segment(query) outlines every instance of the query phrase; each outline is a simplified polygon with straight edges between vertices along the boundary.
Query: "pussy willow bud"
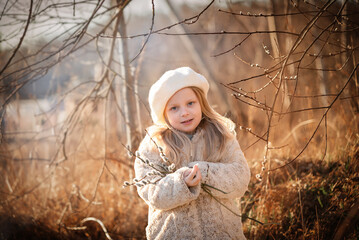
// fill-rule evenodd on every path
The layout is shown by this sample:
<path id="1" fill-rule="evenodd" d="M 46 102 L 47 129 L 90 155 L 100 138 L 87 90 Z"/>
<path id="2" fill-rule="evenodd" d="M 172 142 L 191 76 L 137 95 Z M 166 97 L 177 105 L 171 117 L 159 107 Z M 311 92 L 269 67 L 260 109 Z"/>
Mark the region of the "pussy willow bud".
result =
<path id="1" fill-rule="evenodd" d="M 127 153 L 129 157 L 132 157 L 133 155 L 133 153 L 129 150 L 128 149 Z"/>
<path id="2" fill-rule="evenodd" d="M 173 162 L 169 167 L 170 170 L 174 170 L 176 166 L 175 165 Z"/>
<path id="3" fill-rule="evenodd" d="M 136 153 L 136 157 L 140 157 L 140 152 L 138 151 L 136 151 L 135 155 Z"/>

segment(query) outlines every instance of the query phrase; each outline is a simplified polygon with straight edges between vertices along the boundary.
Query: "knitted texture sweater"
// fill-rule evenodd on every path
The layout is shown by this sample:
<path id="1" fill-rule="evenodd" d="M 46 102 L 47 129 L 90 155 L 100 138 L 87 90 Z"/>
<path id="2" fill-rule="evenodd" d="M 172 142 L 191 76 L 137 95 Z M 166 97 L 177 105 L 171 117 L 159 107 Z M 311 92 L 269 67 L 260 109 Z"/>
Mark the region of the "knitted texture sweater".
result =
<path id="1" fill-rule="evenodd" d="M 226 207 L 241 215 L 240 208 L 236 203 L 234 199 L 242 197 L 248 187 L 250 176 L 250 171 L 247 162 L 235 137 L 225 143 L 223 154 L 213 154 L 204 160 L 203 153 L 205 143 L 202 131 L 198 131 L 192 138 L 192 150 L 186 152 L 192 152 L 191 156 L 185 155 L 180 157 L 181 163 L 176 166 L 176 171 L 162 178 L 154 184 L 148 184 L 142 187 L 137 188 L 138 194 L 146 203 L 149 207 L 148 220 L 148 225 L 146 228 L 146 233 L 147 239 L 204 239 L 208 240 L 227 239 L 245 239 L 242 228 L 241 218 L 237 216 L 227 209 Z M 212 186 L 226 192 L 224 193 L 211 188 L 211 196 L 201 188 L 200 184 L 194 187 L 188 187 L 185 182 L 183 176 L 183 172 L 197 163 L 202 175 L 201 182 Z M 153 143 L 147 135 L 140 144 L 139 151 L 142 158 L 146 158 L 155 163 L 161 162 L 161 158 L 157 149 L 153 147 Z M 135 168 L 136 178 L 140 179 L 153 169 L 144 164 L 138 159 L 135 160 Z"/>

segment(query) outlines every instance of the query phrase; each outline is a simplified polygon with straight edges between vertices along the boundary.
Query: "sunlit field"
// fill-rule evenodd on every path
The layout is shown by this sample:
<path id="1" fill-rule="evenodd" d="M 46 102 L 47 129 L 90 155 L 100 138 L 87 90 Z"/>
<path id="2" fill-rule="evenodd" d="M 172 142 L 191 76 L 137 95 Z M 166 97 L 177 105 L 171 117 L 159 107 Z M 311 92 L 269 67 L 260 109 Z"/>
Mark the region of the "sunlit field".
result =
<path id="1" fill-rule="evenodd" d="M 135 187 L 122 188 L 123 182 L 133 178 L 133 157 L 130 157 L 114 131 L 105 131 L 103 113 L 104 109 L 100 101 L 96 109 L 90 108 L 79 116 L 79 123 L 68 133 L 65 147 L 57 135 L 60 130 L 56 128 L 39 131 L 18 128 L 25 125 L 36 116 L 19 117 L 18 125 L 7 128 L 7 142 L 2 144 L 1 207 L 1 229 L 6 239 L 37 239 L 44 236 L 53 239 L 104 239 L 106 231 L 114 239 L 144 239 L 144 231 L 147 221 L 147 207 L 137 194 Z M 359 170 L 358 158 L 359 136 L 356 130 L 357 120 L 343 114 L 343 107 L 338 104 L 333 111 L 331 119 L 327 121 L 327 133 L 322 132 L 299 158 L 289 165 L 270 172 L 264 171 L 262 182 L 258 180 L 255 175 L 260 173 L 265 148 L 252 147 L 244 152 L 257 157 L 247 157 L 252 173 L 252 179 L 248 191 L 242 199 L 238 201 L 242 209 L 245 234 L 250 239 L 295 239 L 304 237 L 306 239 L 328 239 L 338 234 L 349 239 L 356 239 L 358 232 L 357 225 L 351 224 L 356 218 L 358 192 Z M 302 147 L 301 142 L 307 142 L 306 131 L 312 132 L 315 127 L 308 124 L 299 127 L 294 131 L 283 131 L 283 137 L 287 146 L 275 150 L 268 159 L 267 168 L 274 169 L 294 158 Z M 243 149 L 247 148 L 253 136 L 249 131 L 238 129 L 238 137 Z M 50 159 L 57 154 L 63 157 Z M 66 158 L 61 154 L 66 148 Z M 247 216 L 256 220 L 246 219 Z"/>

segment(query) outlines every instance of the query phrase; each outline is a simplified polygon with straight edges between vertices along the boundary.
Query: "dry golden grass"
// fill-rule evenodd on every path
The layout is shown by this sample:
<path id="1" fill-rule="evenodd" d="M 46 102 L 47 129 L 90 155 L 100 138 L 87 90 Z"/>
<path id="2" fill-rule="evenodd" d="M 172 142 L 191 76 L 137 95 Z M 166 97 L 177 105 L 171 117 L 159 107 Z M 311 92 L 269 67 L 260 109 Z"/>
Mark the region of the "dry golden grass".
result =
<path id="1" fill-rule="evenodd" d="M 32 234 L 34 239 L 53 239 L 54 236 L 60 239 L 82 239 L 86 238 L 99 239 L 105 238 L 104 231 L 100 226 L 101 222 L 114 239 L 120 239 L 143 238 L 147 217 L 147 209 L 142 200 L 138 197 L 135 189 L 122 189 L 123 181 L 129 179 L 133 171 L 132 159 L 128 157 L 114 131 L 108 131 L 105 137 L 104 122 L 101 118 L 103 109 L 99 108 L 95 111 L 89 111 L 81 114 L 79 123 L 68 132 L 65 148 L 66 152 L 66 159 L 62 153 L 61 134 L 53 136 L 53 132 L 61 132 L 56 127 L 51 131 L 44 131 L 40 134 L 20 134 L 1 146 L 1 163 L 0 212 L 2 224 L 0 229 L 1 239 L 27 239 Z M 7 128 L 8 132 L 21 130 Z M 96 219 L 96 221 L 87 221 L 89 217 Z M 59 158 L 52 158 L 58 152 Z M 32 228 L 36 229 L 33 233 L 29 232 Z"/>
<path id="2" fill-rule="evenodd" d="M 359 136 L 356 126 L 356 118 L 344 122 L 344 118 L 340 115 L 331 123 L 337 127 L 337 131 L 329 131 L 327 139 L 327 152 L 324 159 L 325 146 L 323 138 L 319 138 L 295 161 L 287 166 L 266 174 L 260 183 L 253 175 L 249 189 L 242 202 L 244 214 L 261 221 L 264 226 L 249 220 L 244 220 L 245 234 L 250 239 L 357 239 L 359 235 L 358 215 L 359 203 L 358 199 L 359 187 Z M 298 148 L 292 147 L 276 151 L 271 157 L 271 169 L 281 166 L 296 155 Z M 252 173 L 260 172 L 260 164 L 252 164 Z"/>
<path id="3" fill-rule="evenodd" d="M 358 86 L 357 5 L 354 1 L 328 2 L 333 7 L 324 12 L 317 12 L 324 3 L 320 1 L 280 1 L 244 3 L 228 1 L 228 14 L 212 6 L 199 17 L 200 9 L 184 6 L 179 20 L 194 16 L 195 24 L 184 24 L 187 32 L 220 33 L 190 36 L 192 48 L 186 47 L 183 40 L 171 36 L 151 34 L 151 40 L 142 55 L 136 67 L 139 83 L 139 95 L 146 92 L 152 81 L 164 71 L 181 64 L 200 65 L 194 59 L 201 58 L 202 71 L 207 69 L 213 79 L 209 100 L 215 102 L 214 107 L 219 113 L 228 114 L 246 130 L 238 131 L 239 141 L 250 165 L 252 176 L 249 190 L 241 201 L 243 214 L 266 224 L 261 225 L 246 218 L 243 223 L 246 236 L 250 239 L 359 239 L 358 208 L 358 150 L 359 146 L 358 125 Z M 0 148 L 0 239 L 107 239 L 106 230 L 112 239 L 142 239 L 147 221 L 147 207 L 133 188 L 122 189 L 123 181 L 133 178 L 133 159 L 128 156 L 121 142 L 125 143 L 126 136 L 121 129 L 123 124 L 122 109 L 114 104 L 123 101 L 121 88 L 112 96 L 110 85 L 115 85 L 119 88 L 126 77 L 110 71 L 123 68 L 113 47 L 116 39 L 105 38 L 82 50 L 88 52 L 110 53 L 108 62 L 88 60 L 101 58 L 98 54 L 89 56 L 82 53 L 72 55 L 56 66 L 49 86 L 60 84 L 50 91 L 62 104 L 47 112 L 51 105 L 38 99 L 17 101 L 22 82 L 32 82 L 41 75 L 52 71 L 53 64 L 69 53 L 62 44 L 74 41 L 69 38 L 58 46 L 48 43 L 28 49 L 22 49 L 4 74 L 0 99 L 10 101 L 0 113 L 5 115 L 5 127 Z M 148 32 L 148 20 L 133 18 L 135 23 L 133 29 L 128 25 L 128 33 Z M 271 30 L 271 13 L 280 14 L 275 20 L 276 34 L 255 34 L 259 30 Z M 141 124 L 146 127 L 150 120 L 143 107 L 139 109 Z M 3 66 L 17 50 L 0 52 Z M 215 82 L 230 86 L 224 93 L 212 90 Z M 67 72 L 72 75 L 65 85 L 55 81 Z M 263 156 L 268 156 L 261 182 L 254 176 L 262 171 Z M 330 107 L 329 113 L 321 123 L 318 132 L 311 138 L 323 114 Z M 135 56 L 143 42 L 139 41 L 130 54 Z M 284 165 L 295 158 L 291 164 L 273 171 L 267 171 Z M 295 14 L 298 10 L 304 14 L 279 16 L 286 12 Z M 248 35 L 227 34 L 244 30 Z M 88 74 L 91 66 L 102 70 Z M 78 104 L 86 95 L 88 102 L 80 106 Z M 78 110 L 70 121 L 71 112 L 79 106 Z M 269 120 L 270 111 L 279 111 Z M 279 33 L 283 32 L 302 34 L 297 36 Z M 216 102 L 219 97 L 229 95 L 220 102 Z M 269 14 L 267 18 L 252 13 Z M 78 29 L 84 33 L 88 25 Z M 318 21 L 309 21 L 322 14 Z M 170 24 L 167 17 L 162 25 Z M 334 106 L 329 104 L 338 96 Z M 33 110 L 38 107 L 44 108 L 39 112 Z M 37 94 L 29 90 L 29 97 Z M 266 130 L 270 130 L 270 136 L 265 136 Z M 267 152 L 266 145 L 274 148 Z M 156 12 L 156 25 L 160 18 Z M 284 74 L 279 75 L 280 65 Z M 285 111 L 297 111 L 290 115 Z M 304 147 L 305 151 L 296 158 Z"/>
<path id="4" fill-rule="evenodd" d="M 5 142 L 1 145 L 0 208 L 0 232 L 2 239 L 104 239 L 106 231 L 112 239 L 143 239 L 147 222 L 147 207 L 137 194 L 134 188 L 122 188 L 123 181 L 133 178 L 133 158 L 129 157 L 121 142 L 126 139 L 112 127 L 116 120 L 106 109 L 103 100 L 96 103 L 89 103 L 75 116 L 76 122 L 58 123 L 49 121 L 57 116 L 51 116 L 42 124 L 27 126 L 28 122 L 39 122 L 38 118 L 45 114 L 16 118 L 6 129 Z M 249 147 L 256 139 L 252 132 L 263 132 L 264 127 L 256 122 L 263 113 L 256 110 L 244 112 L 249 115 L 248 126 L 254 127 L 251 132 L 238 130 L 238 136 L 252 171 L 252 179 L 248 190 L 241 202 L 243 214 L 266 224 L 262 225 L 245 218 L 243 223 L 246 236 L 250 239 L 328 239 L 335 238 L 354 239 L 358 237 L 358 228 L 345 222 L 354 223 L 358 221 L 357 213 L 358 185 L 358 155 L 359 141 L 356 112 L 343 100 L 340 104 L 334 105 L 327 120 L 327 129 L 323 123 L 307 149 L 290 165 L 268 173 L 267 169 L 273 169 L 286 163 L 295 157 L 309 140 L 318 123 L 319 114 L 305 113 L 283 118 L 272 132 L 273 146 L 280 147 L 271 149 L 261 183 L 254 176 L 261 171 L 263 157 L 265 153 L 265 144 L 261 142 Z"/>
<path id="5" fill-rule="evenodd" d="M 359 136 L 356 135 L 342 152 L 338 152 L 334 157 L 335 161 L 331 162 L 327 161 L 322 161 L 302 160 L 295 163 L 289 168 L 280 170 L 275 174 L 281 176 L 269 176 L 269 187 L 264 191 L 265 185 L 256 184 L 252 184 L 250 193 L 247 194 L 246 199 L 255 201 L 254 205 L 248 205 L 245 211 L 251 216 L 255 216 L 265 223 L 274 223 L 262 226 L 246 222 L 248 238 L 266 239 L 357 239 L 359 232 L 357 223 L 358 219 L 357 215 L 358 211 L 359 151 Z"/>
<path id="6" fill-rule="evenodd" d="M 16 145 L 17 142 L 2 145 L 1 204 L 1 231 L 3 239 L 104 239 L 106 230 L 113 239 L 144 239 L 144 231 L 147 221 L 147 208 L 133 188 L 122 189 L 122 182 L 129 179 L 133 173 L 131 159 L 118 141 L 118 137 L 109 130 L 105 147 L 105 135 L 101 128 L 103 122 L 92 118 L 92 122 L 73 129 L 69 136 L 70 141 L 67 146 L 68 157 L 66 161 L 51 164 L 45 160 L 32 160 L 25 157 L 36 148 L 37 157 L 44 158 L 41 154 L 42 143 L 38 141 Z M 306 151 L 292 164 L 265 175 L 261 183 L 253 176 L 260 171 L 260 161 L 248 159 L 252 172 L 252 180 L 248 191 L 242 200 L 243 213 L 266 224 L 261 225 L 250 220 L 244 220 L 245 235 L 250 239 L 331 239 L 336 235 L 351 239 L 358 238 L 358 227 L 352 224 L 346 225 L 346 221 L 357 221 L 358 194 L 359 168 L 359 135 L 354 131 L 356 119 L 352 120 L 345 126 L 353 126 L 352 131 L 340 133 L 338 137 L 336 132 L 329 131 L 327 140 L 329 149 L 326 156 L 323 160 L 323 139 L 316 139 L 316 144 Z M 271 169 L 280 166 L 295 155 L 302 143 L 296 141 L 291 137 L 294 143 L 288 147 L 274 151 L 271 157 Z M 86 221 L 90 217 L 99 221 Z M 336 118 L 336 121 L 343 123 L 343 119 Z M 246 133 L 239 132 L 243 139 Z M 98 224 L 103 223 L 105 230 Z M 333 122 L 337 126 L 341 126 Z"/>

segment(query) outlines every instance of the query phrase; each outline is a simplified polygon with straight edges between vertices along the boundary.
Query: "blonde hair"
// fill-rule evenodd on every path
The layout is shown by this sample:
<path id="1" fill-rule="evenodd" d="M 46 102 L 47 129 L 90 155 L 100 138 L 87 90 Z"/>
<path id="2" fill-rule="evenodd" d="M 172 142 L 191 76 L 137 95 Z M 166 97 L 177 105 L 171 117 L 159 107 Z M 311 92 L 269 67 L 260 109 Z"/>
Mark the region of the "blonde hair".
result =
<path id="1" fill-rule="evenodd" d="M 221 155 L 224 149 L 225 142 L 229 139 L 235 137 L 235 124 L 229 119 L 221 115 L 211 108 L 202 90 L 196 87 L 189 87 L 194 91 L 199 101 L 202 112 L 202 120 L 198 126 L 196 131 L 203 131 L 205 143 L 204 159 L 206 159 L 212 155 L 213 155 L 213 149 L 218 149 L 216 156 Z M 153 125 L 150 129 L 151 137 L 156 139 L 159 143 L 163 145 L 166 154 L 169 158 L 169 160 L 177 165 L 180 161 L 180 153 L 185 153 L 188 157 L 191 153 L 187 152 L 190 148 L 191 142 L 186 134 L 173 128 L 166 119 L 167 126 L 163 126 Z"/>

